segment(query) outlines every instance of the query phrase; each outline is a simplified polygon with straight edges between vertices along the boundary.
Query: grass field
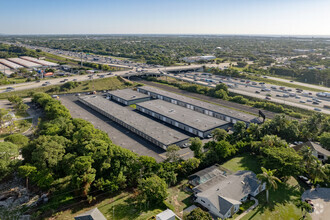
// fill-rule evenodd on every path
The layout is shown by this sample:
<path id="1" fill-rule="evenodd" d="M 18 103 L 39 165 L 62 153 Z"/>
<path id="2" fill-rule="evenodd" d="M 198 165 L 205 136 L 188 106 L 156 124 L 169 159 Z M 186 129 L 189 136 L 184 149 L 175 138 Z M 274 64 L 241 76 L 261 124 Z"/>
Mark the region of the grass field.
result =
<path id="1" fill-rule="evenodd" d="M 256 173 L 261 173 L 261 171 L 260 166 L 255 156 L 247 154 L 243 154 L 245 155 L 238 156 L 228 161 L 221 165 L 221 166 L 234 172 L 241 170 L 250 170 Z"/>
<path id="2" fill-rule="evenodd" d="M 60 88 L 60 85 L 55 85 L 42 87 L 31 89 L 10 92 L 4 93 L 0 93 L 0 99 L 6 99 L 11 96 L 16 95 L 17 95 L 24 98 L 25 97 L 29 97 L 32 92 L 45 92 L 51 94 L 77 93 L 82 92 L 88 92 L 96 90 L 96 91 L 105 90 L 110 90 L 121 89 L 126 88 L 131 86 L 127 84 L 125 84 L 125 82 L 115 77 L 109 77 L 111 78 L 106 78 L 86 81 L 80 82 L 78 86 L 77 87 L 67 91 L 56 91 L 55 92 L 56 88 Z"/>
<path id="3" fill-rule="evenodd" d="M 300 199 L 301 193 L 294 187 L 287 184 L 279 184 L 279 188 L 275 191 L 269 190 L 269 203 L 266 202 L 265 192 L 263 192 L 256 197 L 259 201 L 259 205 L 245 216 L 241 219 L 246 220 L 269 220 L 276 219 L 291 220 L 302 219 L 303 213 L 300 208 L 297 207 L 293 202 Z M 311 218 L 308 213 L 306 220 Z"/>

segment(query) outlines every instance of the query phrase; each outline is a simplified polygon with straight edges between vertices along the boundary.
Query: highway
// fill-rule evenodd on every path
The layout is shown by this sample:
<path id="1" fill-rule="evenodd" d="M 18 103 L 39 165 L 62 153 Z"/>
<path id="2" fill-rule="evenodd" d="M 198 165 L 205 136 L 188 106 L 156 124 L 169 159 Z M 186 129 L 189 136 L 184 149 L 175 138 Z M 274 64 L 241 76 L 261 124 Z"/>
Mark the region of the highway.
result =
<path id="1" fill-rule="evenodd" d="M 285 89 L 293 91 L 284 91 L 280 90 L 278 86 L 268 84 L 262 85 L 259 84 L 255 85 L 250 85 L 246 86 L 246 82 L 241 82 L 240 79 L 236 79 L 226 78 L 218 76 L 206 76 L 199 73 L 187 73 L 185 74 L 176 75 L 174 74 L 168 74 L 168 76 L 181 80 L 202 85 L 211 87 L 215 87 L 220 80 L 224 83 L 232 86 L 229 91 L 239 94 L 252 97 L 259 98 L 265 100 L 268 93 L 271 96 L 269 101 L 281 104 L 289 105 L 309 110 L 316 111 L 315 109 L 319 109 L 322 113 L 330 114 L 330 110 L 323 107 L 323 105 L 330 105 L 330 98 L 323 98 L 315 96 L 315 92 L 305 91 L 303 92 L 311 94 L 305 95 L 300 93 L 296 93 L 296 89 L 286 87 Z M 212 82 L 206 82 L 205 79 L 214 81 Z M 295 96 L 291 96 L 288 94 L 295 94 Z M 274 89 L 270 88 L 273 87 Z M 312 104 L 317 103 L 319 104 Z M 258 93 L 255 92 L 258 91 Z"/>

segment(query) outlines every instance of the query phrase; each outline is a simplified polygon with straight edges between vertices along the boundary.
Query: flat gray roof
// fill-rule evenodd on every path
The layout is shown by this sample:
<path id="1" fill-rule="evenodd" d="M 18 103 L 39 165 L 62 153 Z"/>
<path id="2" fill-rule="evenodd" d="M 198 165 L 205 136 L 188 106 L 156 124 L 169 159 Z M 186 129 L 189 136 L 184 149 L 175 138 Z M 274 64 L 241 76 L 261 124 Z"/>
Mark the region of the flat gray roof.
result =
<path id="1" fill-rule="evenodd" d="M 210 110 L 216 112 L 229 116 L 230 116 L 242 121 L 249 122 L 254 121 L 255 118 L 256 120 L 256 116 L 227 108 L 217 105 L 201 101 L 191 98 L 162 90 L 155 87 L 147 86 L 141 86 L 143 87 L 138 87 L 145 90 L 156 93 L 160 95 L 169 97 L 176 100 L 195 105 L 195 106 Z"/>
<path id="2" fill-rule="evenodd" d="M 136 104 L 138 106 L 140 106 L 162 115 L 179 122 L 202 131 L 207 131 L 230 123 L 225 121 L 212 117 L 206 115 L 186 108 L 181 106 L 164 101 L 159 99 L 154 100 L 148 101 Z"/>
<path id="3" fill-rule="evenodd" d="M 112 95 L 116 96 L 127 101 L 130 101 L 143 98 L 148 98 L 149 96 L 145 94 L 135 91 L 132 89 L 124 89 L 120 90 L 116 90 L 107 92 Z"/>
<path id="4" fill-rule="evenodd" d="M 167 146 L 188 139 L 190 137 L 182 133 L 153 120 L 140 114 L 120 105 L 116 103 L 105 99 L 99 96 L 85 96 L 80 98 L 96 108 L 100 109 L 118 119 L 140 131 L 144 133 Z"/>

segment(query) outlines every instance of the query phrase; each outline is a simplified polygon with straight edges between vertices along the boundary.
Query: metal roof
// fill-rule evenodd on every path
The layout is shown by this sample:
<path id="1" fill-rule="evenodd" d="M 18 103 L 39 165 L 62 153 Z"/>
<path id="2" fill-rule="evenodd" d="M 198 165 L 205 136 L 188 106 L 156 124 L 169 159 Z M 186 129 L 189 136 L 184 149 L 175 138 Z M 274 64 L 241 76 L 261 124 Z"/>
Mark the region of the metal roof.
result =
<path id="1" fill-rule="evenodd" d="M 59 64 L 43 60 L 40 60 L 36 58 L 27 56 L 21 56 L 20 58 L 25 60 L 33 62 L 39 64 L 43 66 L 58 66 Z"/>
<path id="2" fill-rule="evenodd" d="M 38 67 L 42 66 L 42 65 L 32 62 L 22 59 L 18 58 L 8 58 L 8 60 L 19 64 L 20 65 L 21 65 L 27 68 Z"/>
<path id="3" fill-rule="evenodd" d="M 202 113 L 189 109 L 158 99 L 155 100 L 147 101 L 146 102 L 138 103 L 136 105 L 152 111 L 169 118 L 175 121 L 179 122 L 201 131 L 206 131 L 211 130 L 224 125 L 229 124 L 229 122 L 212 117 L 210 117 Z"/>
<path id="4" fill-rule="evenodd" d="M 145 90 L 151 92 L 174 99 L 180 101 L 205 109 L 210 110 L 214 112 L 232 117 L 245 122 L 249 122 L 249 123 L 256 120 L 256 116 L 245 113 L 213 104 L 201 101 L 188 97 L 180 95 L 163 90 L 159 89 L 155 87 L 147 86 L 141 86 L 143 87 L 138 87 Z"/>
<path id="5" fill-rule="evenodd" d="M 116 103 L 105 99 L 99 96 L 83 96 L 85 97 L 80 97 L 80 99 L 108 114 L 127 124 L 158 141 L 163 144 L 167 146 L 181 141 L 188 140 L 189 136 L 186 135 L 178 131 L 168 127 L 162 124 L 140 114 L 134 111 L 120 105 Z"/>
<path id="6" fill-rule="evenodd" d="M 130 101 L 143 98 L 148 98 L 149 96 L 145 94 L 135 91 L 132 89 L 124 89 L 120 90 L 116 90 L 110 91 L 108 93 L 115 96 L 125 100 L 128 101 Z"/>
<path id="7" fill-rule="evenodd" d="M 22 68 L 24 67 L 20 65 L 13 62 L 9 61 L 5 59 L 0 59 L 0 63 L 1 63 L 6 66 L 13 69 Z"/>

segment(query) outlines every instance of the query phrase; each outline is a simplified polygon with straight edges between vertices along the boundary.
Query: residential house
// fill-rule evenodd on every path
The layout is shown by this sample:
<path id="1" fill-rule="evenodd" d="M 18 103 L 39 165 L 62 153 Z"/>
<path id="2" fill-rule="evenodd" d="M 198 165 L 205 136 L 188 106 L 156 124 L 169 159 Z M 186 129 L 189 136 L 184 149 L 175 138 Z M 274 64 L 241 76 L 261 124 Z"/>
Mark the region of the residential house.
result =
<path id="1" fill-rule="evenodd" d="M 162 212 L 157 215 L 156 216 L 156 220 L 175 220 L 176 218 L 176 216 L 178 220 L 179 219 L 181 218 L 177 217 L 175 213 L 172 210 L 168 209 Z"/>
<path id="2" fill-rule="evenodd" d="M 107 220 L 104 216 L 98 209 L 99 208 L 96 208 L 92 209 L 73 218 L 76 220 Z"/>
<path id="3" fill-rule="evenodd" d="M 254 196 L 258 195 L 261 191 L 265 190 L 266 185 L 261 183 L 257 178 L 255 173 L 251 171 L 239 171 L 233 174 L 228 174 L 219 172 L 214 169 L 206 168 L 207 169 L 201 176 L 200 174 L 196 175 L 196 179 L 191 179 L 190 182 L 195 183 L 202 182 L 193 188 L 194 193 L 196 198 L 195 201 L 210 211 L 214 215 L 223 219 L 229 218 L 233 215 L 238 211 L 241 204 L 249 198 L 249 196 Z M 205 179 L 208 175 L 212 178 Z"/>
<path id="4" fill-rule="evenodd" d="M 312 151 L 312 154 L 321 161 L 326 161 L 330 156 L 330 151 L 329 151 L 325 149 L 319 144 L 311 141 L 308 141 L 302 144 L 297 145 L 293 147 L 296 151 L 299 151 L 305 146 L 309 147 Z"/>

